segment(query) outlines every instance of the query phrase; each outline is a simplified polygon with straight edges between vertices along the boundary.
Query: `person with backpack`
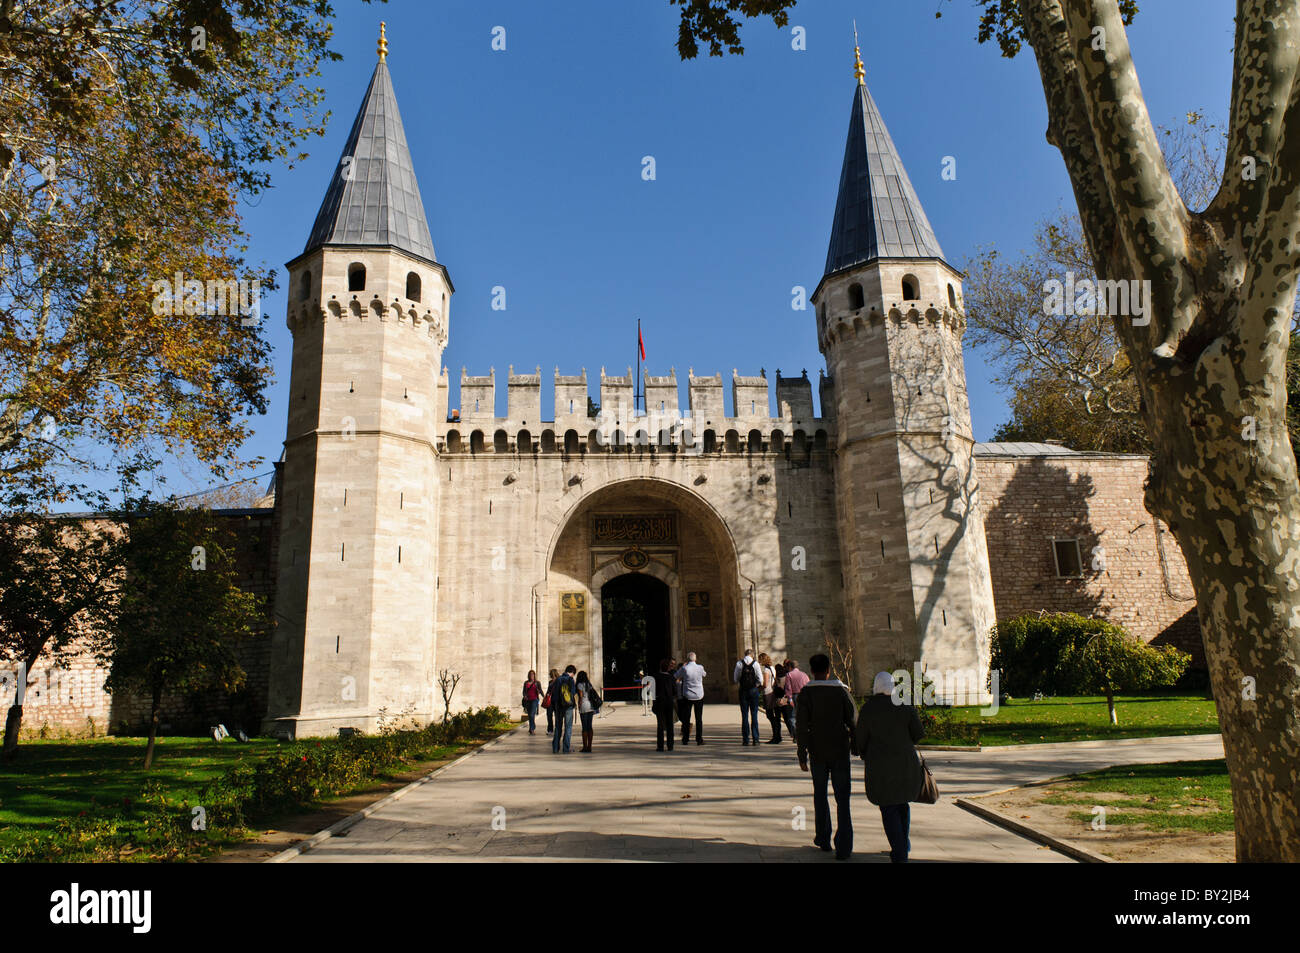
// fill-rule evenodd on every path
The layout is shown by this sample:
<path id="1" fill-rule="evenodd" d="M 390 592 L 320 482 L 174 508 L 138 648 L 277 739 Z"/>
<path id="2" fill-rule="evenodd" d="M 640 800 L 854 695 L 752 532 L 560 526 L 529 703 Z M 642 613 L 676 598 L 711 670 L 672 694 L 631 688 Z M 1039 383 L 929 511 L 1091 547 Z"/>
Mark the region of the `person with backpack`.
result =
<path id="1" fill-rule="evenodd" d="M 574 709 L 577 699 L 577 688 L 573 676 L 576 672 L 576 667 L 570 664 L 553 682 L 548 693 L 551 700 L 550 710 L 554 712 L 555 720 L 553 738 L 553 753 L 570 753 Z"/>
<path id="2" fill-rule="evenodd" d="M 654 699 L 652 708 L 656 717 L 657 741 L 657 751 L 664 751 L 666 739 L 667 750 L 672 751 L 674 747 L 674 737 L 675 733 L 674 718 L 675 714 L 674 693 L 675 681 L 670 671 L 671 660 L 665 658 L 661 661 L 659 672 L 654 675 Z"/>
<path id="3" fill-rule="evenodd" d="M 603 703 L 601 697 L 591 684 L 587 672 L 583 671 L 576 675 L 576 687 L 578 702 L 578 710 L 581 722 L 582 746 L 579 752 L 586 753 L 592 753 L 593 727 L 594 717 Z"/>
<path id="4" fill-rule="evenodd" d="M 853 847 L 853 831 L 850 802 L 851 792 L 851 754 L 854 748 L 856 705 L 847 687 L 837 679 L 831 677 L 829 657 L 817 653 L 810 660 L 813 677 L 800 691 L 797 702 L 796 729 L 797 754 L 801 770 L 812 774 L 814 794 L 815 832 L 814 845 L 827 852 L 834 849 L 837 861 L 850 859 Z M 829 781 L 833 788 L 837 810 L 837 821 L 832 848 L 832 831 L 827 787 Z"/>
<path id="5" fill-rule="evenodd" d="M 737 662 L 733 671 L 733 682 L 739 686 L 739 701 L 741 714 L 742 741 L 744 746 L 750 746 L 751 728 L 754 745 L 759 744 L 758 717 L 758 710 L 761 703 L 763 680 L 763 674 L 751 650 L 747 648 L 741 660 Z"/>
<path id="6" fill-rule="evenodd" d="M 522 689 L 521 701 L 528 718 L 530 736 L 535 734 L 536 717 L 543 690 L 541 683 L 537 680 L 535 670 L 530 670 L 524 683 Z"/>

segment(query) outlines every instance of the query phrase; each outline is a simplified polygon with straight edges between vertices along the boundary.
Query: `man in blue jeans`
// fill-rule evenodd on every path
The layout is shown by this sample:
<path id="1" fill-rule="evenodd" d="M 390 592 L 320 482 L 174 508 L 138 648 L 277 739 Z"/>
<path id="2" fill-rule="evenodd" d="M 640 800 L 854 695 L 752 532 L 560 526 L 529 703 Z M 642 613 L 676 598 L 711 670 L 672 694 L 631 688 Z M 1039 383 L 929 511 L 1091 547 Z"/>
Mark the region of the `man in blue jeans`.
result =
<path id="1" fill-rule="evenodd" d="M 759 744 L 758 719 L 758 709 L 761 704 L 763 679 L 762 672 L 751 651 L 747 648 L 742 659 L 736 663 L 733 673 L 733 682 L 739 686 L 739 700 L 741 715 L 742 741 L 745 746 L 750 745 L 751 734 L 755 745 Z"/>
<path id="2" fill-rule="evenodd" d="M 799 692 L 795 722 L 800 770 L 811 771 L 814 790 L 815 832 L 814 845 L 824 851 L 835 850 L 837 860 L 848 860 L 853 851 L 853 832 L 850 801 L 851 789 L 850 758 L 853 746 L 857 707 L 846 686 L 830 676 L 830 660 L 825 654 L 817 654 L 810 659 L 813 679 Z M 828 794 L 828 779 L 834 792 L 837 810 L 837 820 L 833 844 Z"/>
<path id="3" fill-rule="evenodd" d="M 564 753 L 570 753 L 571 738 L 574 712 L 577 699 L 577 692 L 575 679 L 576 669 L 575 665 L 569 665 L 560 676 L 555 679 L 547 693 L 551 696 L 551 708 L 555 716 L 555 729 L 553 735 L 553 753 L 560 753 L 562 748 Z"/>

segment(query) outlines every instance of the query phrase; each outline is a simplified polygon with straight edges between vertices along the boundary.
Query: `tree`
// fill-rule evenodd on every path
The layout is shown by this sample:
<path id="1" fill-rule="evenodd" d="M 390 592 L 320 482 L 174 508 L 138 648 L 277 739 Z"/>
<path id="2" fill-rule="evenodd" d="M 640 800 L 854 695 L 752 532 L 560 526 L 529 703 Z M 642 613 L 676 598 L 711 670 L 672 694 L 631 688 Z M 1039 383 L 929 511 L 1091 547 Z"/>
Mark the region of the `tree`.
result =
<path id="1" fill-rule="evenodd" d="M 274 272 L 247 264 L 237 207 L 269 186 L 271 160 L 295 161 L 304 138 L 318 133 L 321 90 L 305 84 L 329 53 L 331 5 L 320 0 L 167 0 L 146 4 L 91 0 L 57 4 L 0 0 L 0 488 L 15 506 L 76 497 L 96 473 L 112 472 L 128 483 L 157 462 L 156 447 L 190 451 L 218 475 L 239 464 L 238 448 L 247 435 L 246 416 L 265 411 L 264 387 L 271 371 L 269 346 L 257 314 L 260 289 L 274 287 Z"/>
<path id="2" fill-rule="evenodd" d="M 0 522 L 0 662 L 18 665 L 17 682 L 24 683 L 42 657 L 55 666 L 77 652 L 79 640 L 104 629 L 116 608 L 124 545 L 116 526 L 106 521 L 92 521 L 79 518 L 54 518 L 37 515 L 17 515 Z M 15 758 L 23 714 L 20 691 L 6 717 L 3 752 L 7 761 Z"/>
<path id="3" fill-rule="evenodd" d="M 997 623 L 992 637 L 992 666 L 1001 672 L 1001 687 L 1021 694 L 1040 689 L 1056 694 L 1101 694 L 1106 697 L 1110 724 L 1118 724 L 1115 694 L 1171 686 L 1183 675 L 1192 657 L 1171 646 L 1154 647 L 1143 642 L 1120 627 L 1101 619 L 1088 618 L 1072 613 L 1050 614 L 1029 614 Z"/>
<path id="4" fill-rule="evenodd" d="M 106 634 L 98 640 L 97 654 L 110 669 L 105 688 L 112 693 L 140 692 L 150 700 L 149 735 L 143 767 L 151 768 L 164 693 L 236 692 L 247 679 L 236 655 L 236 643 L 255 634 L 266 624 L 261 598 L 238 588 L 232 533 L 205 510 L 176 508 L 162 504 L 145 504 L 130 518 L 120 605 Z"/>
<path id="5" fill-rule="evenodd" d="M 1300 587 L 1294 584 L 1300 541 L 1300 485 L 1287 427 L 1286 362 L 1300 266 L 1300 0 L 1238 0 L 1225 169 L 1214 196 L 1203 211 L 1192 211 L 1180 196 L 1145 104 L 1125 28 L 1137 11 L 1136 0 L 981 0 L 980 41 L 996 40 L 1005 56 L 1014 57 L 1027 42 L 1038 63 L 1048 114 L 1047 140 L 1060 151 L 1070 181 L 1096 275 L 1148 289 L 1149 322 L 1112 312 L 1115 330 L 1134 373 L 1152 451 L 1145 506 L 1168 525 L 1182 547 L 1194 588 L 1233 792 L 1238 861 L 1300 861 L 1300 654 Z"/>

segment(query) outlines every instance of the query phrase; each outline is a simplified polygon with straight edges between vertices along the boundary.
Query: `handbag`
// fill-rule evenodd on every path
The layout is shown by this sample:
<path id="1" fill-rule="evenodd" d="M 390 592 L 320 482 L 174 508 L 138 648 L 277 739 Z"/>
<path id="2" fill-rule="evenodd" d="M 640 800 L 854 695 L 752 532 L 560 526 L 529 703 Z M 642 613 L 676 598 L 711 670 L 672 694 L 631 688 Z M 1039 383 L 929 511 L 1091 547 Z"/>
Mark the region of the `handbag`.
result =
<path id="1" fill-rule="evenodd" d="M 542 701 L 542 706 L 548 709 L 551 707 L 552 701 L 550 692 L 548 691 L 545 695 Z"/>
<path id="2" fill-rule="evenodd" d="M 920 789 L 914 801 L 918 803 L 929 804 L 936 804 L 939 797 L 937 785 L 924 759 L 918 754 L 923 776 Z"/>

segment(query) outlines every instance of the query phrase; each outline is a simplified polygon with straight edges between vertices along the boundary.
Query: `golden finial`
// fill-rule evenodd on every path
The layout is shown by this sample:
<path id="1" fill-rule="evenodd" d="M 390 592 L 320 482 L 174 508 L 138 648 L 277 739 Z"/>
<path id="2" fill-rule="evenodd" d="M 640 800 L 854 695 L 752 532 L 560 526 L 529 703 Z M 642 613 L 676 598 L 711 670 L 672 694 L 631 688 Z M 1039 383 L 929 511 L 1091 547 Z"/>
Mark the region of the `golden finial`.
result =
<path id="1" fill-rule="evenodd" d="M 865 85 L 865 72 L 860 53 L 858 34 L 856 27 L 856 20 L 854 20 L 855 56 L 855 67 L 854 74 L 860 87 Z"/>
<path id="2" fill-rule="evenodd" d="M 378 43 L 378 57 L 380 62 L 385 62 L 388 47 L 385 30 L 385 22 L 381 21 L 379 38 Z"/>

